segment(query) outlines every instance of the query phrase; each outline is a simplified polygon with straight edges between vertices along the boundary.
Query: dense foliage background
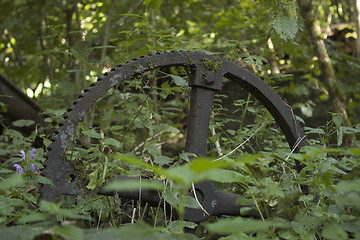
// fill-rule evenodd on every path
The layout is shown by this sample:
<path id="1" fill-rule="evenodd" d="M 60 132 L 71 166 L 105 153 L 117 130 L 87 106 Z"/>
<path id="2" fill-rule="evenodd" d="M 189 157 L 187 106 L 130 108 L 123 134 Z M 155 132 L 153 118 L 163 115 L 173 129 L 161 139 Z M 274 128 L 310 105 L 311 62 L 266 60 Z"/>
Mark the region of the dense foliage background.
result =
<path id="1" fill-rule="evenodd" d="M 0 71 L 41 107 L 40 115 L 47 124 L 35 126 L 31 119 L 8 120 L 9 106 L 1 102 L 0 171 L 0 235 L 7 239 L 160 239 L 196 238 L 215 239 L 360 239 L 359 209 L 360 205 L 359 157 L 360 107 L 359 55 L 357 51 L 358 1 L 321 0 L 263 0 L 259 1 L 243 0 L 184 0 L 180 1 L 160 0 L 84 1 L 56 0 L 47 1 L 1 0 L 0 5 Z M 186 114 L 189 108 L 189 88 L 186 82 L 187 76 L 183 68 L 175 68 L 154 70 L 139 78 L 130 79 L 102 97 L 83 120 L 69 145 L 66 156 L 77 168 L 86 182 L 85 192 L 76 197 L 62 196 L 57 203 L 38 201 L 40 184 L 50 182 L 40 174 L 51 137 L 66 111 L 81 92 L 101 75 L 117 65 L 149 53 L 171 50 L 187 50 L 203 52 L 224 57 L 253 72 L 276 90 L 292 108 L 307 134 L 310 145 L 297 154 L 292 153 L 275 121 L 261 104 L 250 94 L 226 81 L 222 92 L 216 96 L 208 141 L 208 158 L 196 158 L 189 163 L 180 166 L 181 161 L 189 161 L 190 154 L 183 152 L 186 135 Z M 196 236 L 184 234 L 183 227 L 196 228 L 196 224 L 183 221 L 184 207 L 198 205 L 184 196 L 192 184 L 206 179 L 214 180 L 218 188 L 244 195 L 240 202 L 253 207 L 241 210 L 241 214 L 252 209 L 258 212 L 258 218 L 232 217 L 213 217 L 198 226 Z M 119 174 L 167 180 L 165 186 L 154 183 L 147 188 L 161 190 L 162 196 L 174 209 L 164 211 L 163 206 L 152 207 L 114 196 L 99 196 L 94 193 L 112 178 Z M 299 174 L 295 169 L 295 159 L 306 166 Z M 124 189 L 124 183 L 119 182 L 108 187 L 117 190 Z M 126 184 L 128 189 L 138 189 L 139 185 L 135 182 Z M 309 193 L 305 195 L 300 186 L 309 185 Z"/>

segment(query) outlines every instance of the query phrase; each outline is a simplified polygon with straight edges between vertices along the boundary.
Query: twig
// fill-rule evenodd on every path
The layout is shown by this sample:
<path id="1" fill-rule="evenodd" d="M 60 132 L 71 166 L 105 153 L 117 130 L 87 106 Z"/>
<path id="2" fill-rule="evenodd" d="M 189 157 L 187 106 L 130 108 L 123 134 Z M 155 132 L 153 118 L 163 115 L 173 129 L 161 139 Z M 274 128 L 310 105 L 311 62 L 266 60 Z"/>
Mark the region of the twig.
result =
<path id="1" fill-rule="evenodd" d="M 141 205 L 142 191 L 141 185 L 140 183 L 139 193 L 138 206 L 139 212 L 138 210 L 139 218 L 140 220 L 141 218 Z M 139 181 L 141 184 L 141 179 L 142 179 L 140 175 L 139 177 Z"/>
<path id="2" fill-rule="evenodd" d="M 219 140 L 215 141 L 215 143 L 214 143 L 219 157 L 221 157 L 223 155 L 221 147 L 219 141 L 217 141 Z M 211 128 L 211 132 L 212 136 L 215 136 L 216 134 L 215 128 Z"/>
<path id="3" fill-rule="evenodd" d="M 235 152 L 235 151 L 241 147 L 253 137 L 260 129 L 264 127 L 267 122 L 266 120 L 261 126 L 254 131 L 254 133 L 253 133 L 243 142 L 231 151 L 225 155 L 222 156 L 214 160 L 213 161 L 213 162 L 218 161 L 230 155 Z"/>
<path id="4" fill-rule="evenodd" d="M 297 141 L 296 141 L 294 146 L 293 147 L 293 148 L 290 153 L 285 160 L 287 161 L 291 155 L 296 149 L 300 143 L 301 143 L 304 138 L 305 140 L 306 135 L 305 134 L 302 138 L 298 138 Z"/>
<path id="5" fill-rule="evenodd" d="M 102 212 L 103 208 L 101 207 L 98 219 L 97 229 L 98 231 L 101 219 Z"/>
<path id="6" fill-rule="evenodd" d="M 198 199 L 197 196 L 195 188 L 194 183 L 192 183 L 192 190 L 194 194 L 195 200 L 196 198 L 196 201 L 200 207 L 202 211 L 208 215 L 210 214 L 206 211 L 206 210 L 201 204 Z"/>
<path id="7" fill-rule="evenodd" d="M 156 138 L 160 135 L 164 133 L 166 131 L 160 131 L 159 133 L 155 134 L 155 135 L 148 138 L 144 141 L 134 148 L 133 152 L 135 152 L 140 148 L 147 142 Z"/>
<path id="8" fill-rule="evenodd" d="M 117 25 L 122 23 L 122 21 L 123 23 L 125 19 L 129 17 L 129 15 L 124 15 L 124 16 L 115 22 L 112 26 L 112 28 L 114 28 L 118 27 Z M 139 1 L 137 2 L 131 6 L 127 12 L 127 14 L 131 14 L 135 9 L 136 7 L 140 5 L 143 1 Z"/>
<path id="9" fill-rule="evenodd" d="M 134 223 L 135 219 L 134 221 L 136 210 L 136 208 L 133 208 L 133 211 L 131 219 L 131 224 L 135 224 Z"/>

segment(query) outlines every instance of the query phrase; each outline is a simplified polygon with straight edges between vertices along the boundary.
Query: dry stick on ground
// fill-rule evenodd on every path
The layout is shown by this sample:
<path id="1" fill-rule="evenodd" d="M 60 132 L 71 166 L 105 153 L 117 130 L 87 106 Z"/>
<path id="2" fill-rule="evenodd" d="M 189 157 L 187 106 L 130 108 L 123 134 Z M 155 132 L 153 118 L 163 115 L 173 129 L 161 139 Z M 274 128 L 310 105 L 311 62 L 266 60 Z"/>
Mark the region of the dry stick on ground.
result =
<path id="1" fill-rule="evenodd" d="M 297 0 L 301 15 L 305 21 L 305 28 L 309 35 L 311 40 L 312 45 L 314 49 L 315 54 L 317 55 L 322 77 L 323 81 L 327 88 L 329 93 L 329 97 L 334 111 L 342 116 L 343 124 L 346 126 L 351 127 L 351 123 L 348 116 L 345 106 L 343 97 L 340 92 L 336 84 L 336 79 L 334 71 L 331 60 L 326 49 L 324 41 L 319 22 L 320 21 L 316 20 L 313 14 L 313 0 Z M 345 135 L 344 143 L 349 146 L 353 144 L 355 140 L 355 134 Z"/>

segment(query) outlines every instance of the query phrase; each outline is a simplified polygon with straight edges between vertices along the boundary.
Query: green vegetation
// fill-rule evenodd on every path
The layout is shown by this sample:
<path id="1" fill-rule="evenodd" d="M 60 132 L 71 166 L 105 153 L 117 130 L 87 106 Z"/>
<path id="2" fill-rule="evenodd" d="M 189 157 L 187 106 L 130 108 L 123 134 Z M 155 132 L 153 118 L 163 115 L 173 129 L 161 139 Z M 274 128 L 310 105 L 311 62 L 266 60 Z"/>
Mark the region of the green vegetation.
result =
<path id="1" fill-rule="evenodd" d="M 49 1 L 1 0 L 0 5 L 0 71 L 42 107 L 41 114 L 48 126 L 34 126 L 34 120 L 7 121 L 8 106 L 1 102 L 0 169 L 0 237 L 6 239 L 250 239 L 360 239 L 360 140 L 360 84 L 358 78 L 360 67 L 356 54 L 355 6 L 346 1 L 312 1 L 312 11 L 301 8 L 307 1 L 284 0 L 270 1 L 165 0 Z M 184 151 L 190 94 L 186 67 L 157 68 L 151 60 L 147 63 L 150 70 L 128 79 L 103 95 L 85 116 L 72 138 L 65 154 L 75 170 L 76 178 L 83 189 L 77 196 L 61 196 L 56 203 L 38 200 L 40 184 L 52 184 L 50 180 L 41 175 L 51 138 L 67 110 L 78 96 L 100 76 L 117 65 L 146 54 L 172 50 L 188 50 L 202 52 L 228 59 L 256 74 L 279 93 L 293 109 L 307 136 L 309 144 L 298 153 L 293 153 L 274 119 L 258 100 L 240 88 L 225 81 L 223 91 L 216 94 L 209 131 L 207 157 L 198 157 Z M 205 180 L 213 180 L 217 188 L 245 196 L 238 200 L 240 204 L 249 206 L 239 210 L 242 215 L 250 211 L 257 212 L 258 218 L 248 218 L 237 216 L 214 216 L 199 224 L 184 221 L 184 207 L 201 208 L 196 200 L 186 195 L 194 184 Z M 156 190 L 169 205 L 152 206 L 138 201 L 121 198 L 119 193 L 112 196 L 96 195 L 100 188 L 112 191 L 147 189 Z M 221 68 L 222 60 L 203 58 L 203 63 L 211 72 Z M 331 62 L 333 77 L 324 72 L 321 51 L 326 52 Z M 118 175 L 146 178 L 148 181 L 110 181 Z M 315 23 L 320 35 L 316 40 L 309 30 Z M 305 166 L 300 173 L 296 171 L 296 160 Z M 195 235 L 184 233 L 184 227 L 197 230 Z M 31 134 L 23 134 L 23 128 L 33 128 Z M 322 40 L 325 47 L 320 51 L 316 46 Z M 304 194 L 302 186 L 309 186 L 309 194 Z M 137 70 L 140 65 L 132 64 L 132 69 Z"/>

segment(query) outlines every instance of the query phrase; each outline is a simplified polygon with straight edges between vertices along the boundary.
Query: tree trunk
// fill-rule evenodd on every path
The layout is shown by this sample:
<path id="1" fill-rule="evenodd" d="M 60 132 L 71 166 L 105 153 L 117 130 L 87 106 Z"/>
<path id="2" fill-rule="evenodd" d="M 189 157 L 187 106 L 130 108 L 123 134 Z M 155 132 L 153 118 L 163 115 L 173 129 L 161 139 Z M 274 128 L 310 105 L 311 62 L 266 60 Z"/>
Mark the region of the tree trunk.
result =
<path id="1" fill-rule="evenodd" d="M 103 62 L 104 58 L 105 60 L 106 52 L 107 48 L 106 47 L 108 43 L 109 35 L 110 26 L 111 22 L 112 14 L 115 4 L 115 0 L 112 0 L 108 11 L 106 20 L 105 25 L 103 41 L 102 45 L 103 47 L 101 52 L 101 56 L 100 60 L 102 64 Z"/>
<path id="2" fill-rule="evenodd" d="M 301 15 L 305 21 L 305 28 L 308 33 L 309 34 L 314 51 L 317 56 L 323 81 L 327 88 L 329 93 L 329 97 L 334 111 L 340 114 L 343 120 L 343 125 L 351 127 L 351 123 L 348 116 L 345 106 L 343 97 L 342 97 L 336 84 L 336 80 L 334 70 L 329 56 L 326 49 L 319 22 L 320 21 L 316 20 L 313 14 L 313 0 L 297 0 Z M 350 145 L 353 143 L 355 136 L 351 135 L 352 136 L 346 136 L 345 144 Z"/>
<path id="3" fill-rule="evenodd" d="M 360 61 L 360 0 L 353 0 L 354 14 L 354 20 L 356 27 L 356 32 L 357 36 L 356 41 L 356 57 L 359 63 Z"/>

